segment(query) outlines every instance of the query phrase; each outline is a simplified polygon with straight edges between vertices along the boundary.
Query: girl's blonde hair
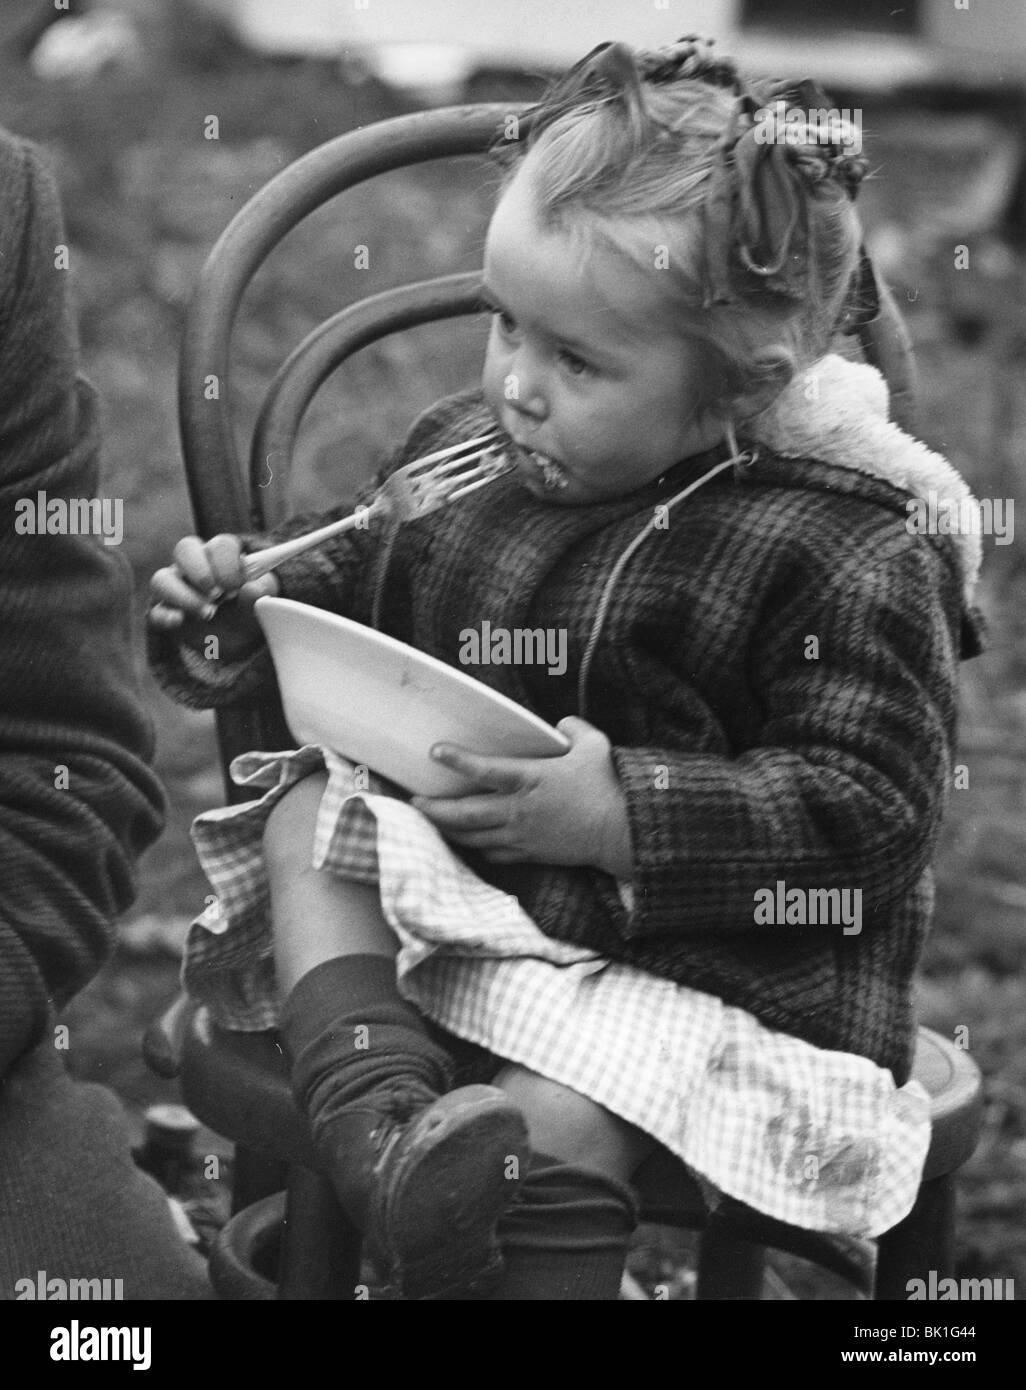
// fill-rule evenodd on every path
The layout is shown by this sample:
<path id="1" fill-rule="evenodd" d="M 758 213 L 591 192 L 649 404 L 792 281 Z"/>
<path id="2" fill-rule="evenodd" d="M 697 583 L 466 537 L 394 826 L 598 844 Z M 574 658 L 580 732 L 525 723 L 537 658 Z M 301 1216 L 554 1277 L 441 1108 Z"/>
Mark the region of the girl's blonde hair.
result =
<path id="1" fill-rule="evenodd" d="M 788 120 L 787 143 L 758 142 L 756 123 L 777 99 L 796 113 L 795 99 L 827 98 L 811 85 L 746 90 L 729 61 L 712 59 L 709 49 L 689 39 L 668 49 L 636 54 L 621 44 L 603 45 L 562 79 L 529 114 L 528 138 L 495 151 L 513 160 L 508 177 L 527 177 L 542 223 L 588 240 L 598 236 L 630 257 L 642 269 L 665 277 L 667 306 L 685 333 L 700 337 L 712 348 L 709 379 L 710 407 L 721 409 L 771 376 L 781 385 L 779 360 L 755 367 L 758 349 L 780 346 L 793 371 L 803 369 L 826 351 L 846 308 L 854 308 L 853 283 L 860 260 L 861 230 L 851 201 L 866 164 L 851 152 L 850 128 L 831 145 L 810 120 L 805 141 L 794 143 L 795 121 Z"/>

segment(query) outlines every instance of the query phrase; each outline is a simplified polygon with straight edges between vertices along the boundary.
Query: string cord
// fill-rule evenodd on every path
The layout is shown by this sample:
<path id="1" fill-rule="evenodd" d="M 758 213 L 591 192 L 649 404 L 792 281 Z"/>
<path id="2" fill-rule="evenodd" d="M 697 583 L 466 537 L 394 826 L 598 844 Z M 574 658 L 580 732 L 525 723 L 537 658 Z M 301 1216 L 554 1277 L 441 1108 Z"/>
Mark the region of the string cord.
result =
<path id="1" fill-rule="evenodd" d="M 587 685 L 594 656 L 604 628 L 615 587 L 627 565 L 648 536 L 655 530 L 660 516 L 658 508 L 642 529 L 622 551 L 608 577 L 602 591 L 578 676 L 578 712 L 580 718 L 587 718 Z M 667 512 L 723 471 L 736 465 L 754 463 L 756 456 L 754 452 L 744 452 L 739 450 L 733 422 L 728 420 L 725 430 L 732 457 L 719 463 L 675 494 L 664 506 Z"/>

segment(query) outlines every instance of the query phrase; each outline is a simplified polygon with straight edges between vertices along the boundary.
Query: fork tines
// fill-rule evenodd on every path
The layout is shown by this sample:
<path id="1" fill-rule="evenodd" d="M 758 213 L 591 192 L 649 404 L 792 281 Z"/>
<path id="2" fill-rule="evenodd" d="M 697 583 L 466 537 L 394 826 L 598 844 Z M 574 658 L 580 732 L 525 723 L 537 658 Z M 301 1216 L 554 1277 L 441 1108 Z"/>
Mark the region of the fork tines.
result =
<path id="1" fill-rule="evenodd" d="M 446 471 L 449 466 L 456 466 L 467 461 L 463 456 L 468 451 L 477 449 L 478 453 L 474 455 L 475 458 L 494 449 L 502 436 L 502 431 L 495 429 L 477 437 L 434 452 L 407 465 L 404 471 L 413 476 L 419 471 L 451 459 L 453 463 L 437 470 L 438 476 Z M 489 446 L 484 449 L 479 446 Z"/>
<path id="2" fill-rule="evenodd" d="M 493 446 L 462 456 L 459 460 L 409 480 L 417 491 L 428 493 L 435 492 L 444 497 L 446 501 L 453 501 L 480 485 L 494 480 L 511 469 L 502 453 L 497 452 L 498 446 Z"/>
<path id="3" fill-rule="evenodd" d="M 510 467 L 502 452 L 505 436 L 501 430 L 496 429 L 474 438 L 432 453 L 398 470 L 422 506 L 434 503 L 455 501 L 509 471 Z"/>
<path id="4" fill-rule="evenodd" d="M 511 466 L 507 464 L 501 466 L 496 462 L 496 466 L 488 469 L 482 475 L 453 491 L 446 494 L 447 501 L 454 501 L 464 497 L 475 490 L 490 483 L 507 472 L 511 471 Z"/>

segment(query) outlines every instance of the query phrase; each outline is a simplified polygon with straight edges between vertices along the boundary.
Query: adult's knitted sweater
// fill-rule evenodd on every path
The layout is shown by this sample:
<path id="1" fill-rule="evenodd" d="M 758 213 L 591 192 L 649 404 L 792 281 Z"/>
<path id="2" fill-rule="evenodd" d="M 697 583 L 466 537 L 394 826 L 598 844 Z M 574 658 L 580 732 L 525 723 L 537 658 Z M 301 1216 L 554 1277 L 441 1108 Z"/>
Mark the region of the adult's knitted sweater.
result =
<path id="1" fill-rule="evenodd" d="M 0 133 L 0 618 L 0 1072 L 43 1035 L 53 1006 L 61 1007 L 95 973 L 113 947 L 113 917 L 132 899 L 134 858 L 157 836 L 163 804 L 158 784 L 144 764 L 152 750 L 151 731 L 140 706 L 131 657 L 129 578 L 126 562 L 99 538 L 87 535 L 18 533 L 19 500 L 96 498 L 99 488 L 95 399 L 91 388 L 78 378 L 75 338 L 66 301 L 67 274 L 57 248 L 64 242 L 54 184 L 33 146 Z"/>
<path id="2" fill-rule="evenodd" d="M 545 933 L 713 994 L 814 1045 L 862 1054 L 907 1079 L 915 1037 L 909 987 L 931 915 L 931 859 L 948 785 L 955 732 L 954 676 L 958 654 L 977 650 L 976 619 L 967 605 L 980 543 L 959 549 L 948 536 L 914 534 L 906 524 L 908 493 L 931 481 L 966 492 L 945 462 L 887 422 L 881 379 L 871 369 L 824 358 L 813 405 L 792 389 L 762 421 L 755 461 L 721 472 L 675 504 L 676 495 L 726 456 L 722 450 L 688 460 L 630 496 L 588 506 L 561 507 L 533 497 L 511 476 L 388 537 L 375 524 L 281 566 L 282 593 L 376 626 L 457 667 L 468 630 L 566 629 L 568 664 L 564 675 L 540 665 L 489 664 L 464 669 L 552 722 L 580 713 L 607 734 L 627 804 L 634 858 L 633 909 L 628 912 L 611 877 L 598 870 L 531 865 L 495 866 L 468 855 L 481 876 L 511 892 Z M 265 649 L 229 668 L 198 659 L 169 635 L 153 635 L 152 653 L 160 677 L 177 696 L 197 706 L 246 701 L 274 679 Z M 861 891 L 861 930 L 757 919 L 759 895 L 784 889 Z M 443 401 L 415 424 L 396 464 L 482 432 L 491 422 L 478 392 Z M 609 586 L 616 564 L 653 517 L 657 521 Z M 278 529 L 273 541 L 310 527 L 308 516 Z"/>

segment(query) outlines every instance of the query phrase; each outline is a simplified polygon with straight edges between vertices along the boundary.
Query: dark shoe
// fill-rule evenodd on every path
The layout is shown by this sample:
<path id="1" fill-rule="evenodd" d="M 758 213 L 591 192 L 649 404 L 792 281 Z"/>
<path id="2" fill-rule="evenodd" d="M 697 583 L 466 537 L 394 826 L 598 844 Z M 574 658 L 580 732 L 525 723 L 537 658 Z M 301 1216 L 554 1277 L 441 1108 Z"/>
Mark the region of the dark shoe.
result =
<path id="1" fill-rule="evenodd" d="M 362 1222 L 369 1254 L 385 1270 L 403 1298 L 411 1300 L 467 1297 L 486 1293 L 501 1277 L 503 1265 L 495 1225 L 517 1196 L 520 1172 L 526 1172 L 530 1153 L 524 1116 L 503 1091 L 491 1086 L 470 1085 L 436 1098 L 426 1098 L 422 1089 L 380 1091 L 367 1100 L 378 1107 L 348 1110 L 340 1118 L 348 1129 L 362 1124 L 375 1160 L 368 1171 Z"/>

